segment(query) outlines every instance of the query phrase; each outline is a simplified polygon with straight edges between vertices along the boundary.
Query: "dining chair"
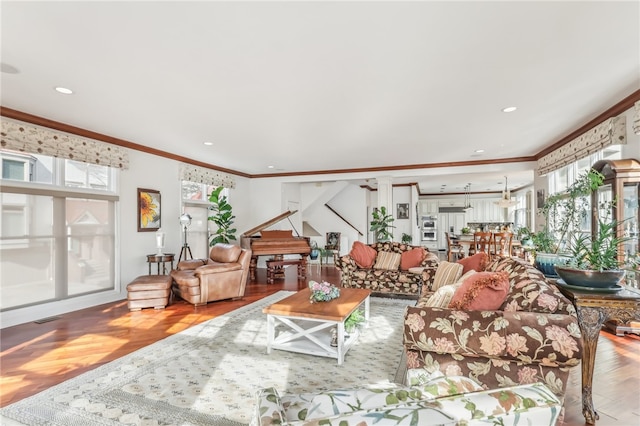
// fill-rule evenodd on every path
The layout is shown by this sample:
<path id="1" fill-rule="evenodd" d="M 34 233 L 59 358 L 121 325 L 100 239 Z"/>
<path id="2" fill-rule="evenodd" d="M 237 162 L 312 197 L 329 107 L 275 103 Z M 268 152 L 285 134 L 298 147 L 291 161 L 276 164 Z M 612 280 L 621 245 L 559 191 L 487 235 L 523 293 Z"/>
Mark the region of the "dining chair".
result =
<path id="1" fill-rule="evenodd" d="M 464 251 L 463 247 L 452 239 L 449 232 L 444 232 L 447 240 L 447 259 L 450 263 L 455 260 L 458 260 L 464 257 Z"/>
<path id="2" fill-rule="evenodd" d="M 504 256 L 510 257 L 512 252 L 512 245 L 513 233 L 509 232 L 494 232 L 493 235 L 493 242 L 491 250 L 491 256 L 495 255 Z"/>
<path id="3" fill-rule="evenodd" d="M 487 255 L 491 256 L 491 247 L 493 243 L 493 232 L 475 232 L 473 235 L 473 243 L 469 249 L 469 255 L 476 254 L 482 252 L 486 253 Z"/>

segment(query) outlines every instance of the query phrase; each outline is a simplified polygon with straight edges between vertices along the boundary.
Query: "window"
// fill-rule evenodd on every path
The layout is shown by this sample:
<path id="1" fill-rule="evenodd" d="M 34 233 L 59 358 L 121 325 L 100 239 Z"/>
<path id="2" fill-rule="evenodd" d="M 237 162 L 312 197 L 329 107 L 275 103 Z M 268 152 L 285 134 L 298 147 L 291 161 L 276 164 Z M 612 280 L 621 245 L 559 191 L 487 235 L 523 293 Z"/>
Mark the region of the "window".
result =
<path id="1" fill-rule="evenodd" d="M 0 222 L 0 255 L 3 259 L 0 274 L 0 289 L 2 293 L 0 307 L 2 311 L 74 297 L 85 294 L 115 289 L 115 253 L 116 239 L 115 214 L 118 198 L 114 191 L 117 171 L 109 167 L 89 164 L 46 156 L 18 154 L 0 149 L 2 161 L 2 182 Z"/>
<path id="2" fill-rule="evenodd" d="M 199 258 L 207 258 L 209 253 L 209 240 L 215 229 L 212 230 L 213 222 L 208 221 L 210 203 L 208 199 L 212 191 L 217 187 L 213 185 L 209 185 L 196 182 L 182 181 L 182 212 L 189 214 L 192 218 L 191 224 L 187 229 L 187 240 L 194 257 Z M 229 198 L 229 189 L 225 188 L 221 193 Z"/>

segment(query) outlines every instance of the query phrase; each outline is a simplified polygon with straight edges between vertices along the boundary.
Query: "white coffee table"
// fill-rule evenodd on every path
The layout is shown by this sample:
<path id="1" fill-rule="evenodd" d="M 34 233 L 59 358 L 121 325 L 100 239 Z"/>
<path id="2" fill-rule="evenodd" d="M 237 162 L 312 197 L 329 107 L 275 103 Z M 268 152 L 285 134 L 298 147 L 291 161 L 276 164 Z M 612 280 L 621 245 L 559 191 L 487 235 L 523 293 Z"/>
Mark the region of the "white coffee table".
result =
<path id="1" fill-rule="evenodd" d="M 370 310 L 370 291 L 365 289 L 342 288 L 340 297 L 328 302 L 322 302 L 310 303 L 310 289 L 304 289 L 263 309 L 267 316 L 268 336 L 267 351 L 269 355 L 272 349 L 276 349 L 326 357 L 336 358 L 340 366 L 343 362 L 345 355 L 357 338 L 357 332 L 352 333 L 345 340 L 345 332 L 344 323 L 348 316 L 362 305 L 364 305 L 365 325 L 368 321 Z M 337 328 L 337 347 L 331 347 L 331 331 L 333 327 Z"/>

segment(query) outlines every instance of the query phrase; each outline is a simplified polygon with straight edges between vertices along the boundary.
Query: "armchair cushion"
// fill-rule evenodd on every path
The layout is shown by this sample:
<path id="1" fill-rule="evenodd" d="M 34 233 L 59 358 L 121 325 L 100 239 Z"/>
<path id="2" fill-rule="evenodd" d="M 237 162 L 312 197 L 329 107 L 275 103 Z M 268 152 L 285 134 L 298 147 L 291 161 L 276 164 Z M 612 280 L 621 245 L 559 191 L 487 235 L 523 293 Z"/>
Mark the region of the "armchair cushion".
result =
<path id="1" fill-rule="evenodd" d="M 401 254 L 401 258 L 400 269 L 406 271 L 411 268 L 419 266 L 426 255 L 425 249 L 421 247 L 416 247 Z"/>
<path id="2" fill-rule="evenodd" d="M 503 303 L 506 297 L 510 287 L 508 276 L 507 272 L 478 272 L 464 280 L 462 284 L 456 291 L 449 305 L 450 308 L 468 311 L 475 310 L 497 310 Z"/>
<path id="3" fill-rule="evenodd" d="M 377 253 L 375 249 L 359 241 L 355 241 L 349 254 L 353 259 L 357 266 L 361 268 L 371 268 L 375 262 Z"/>
<path id="4" fill-rule="evenodd" d="M 237 262 L 242 250 L 240 246 L 235 245 L 218 243 L 213 246 L 210 251 L 210 259 L 215 262 L 226 263 Z"/>
<path id="5" fill-rule="evenodd" d="M 383 251 L 378 252 L 378 253 L 374 267 L 374 269 L 381 269 L 394 271 L 398 270 L 400 264 L 401 258 L 401 254 L 399 253 Z"/>

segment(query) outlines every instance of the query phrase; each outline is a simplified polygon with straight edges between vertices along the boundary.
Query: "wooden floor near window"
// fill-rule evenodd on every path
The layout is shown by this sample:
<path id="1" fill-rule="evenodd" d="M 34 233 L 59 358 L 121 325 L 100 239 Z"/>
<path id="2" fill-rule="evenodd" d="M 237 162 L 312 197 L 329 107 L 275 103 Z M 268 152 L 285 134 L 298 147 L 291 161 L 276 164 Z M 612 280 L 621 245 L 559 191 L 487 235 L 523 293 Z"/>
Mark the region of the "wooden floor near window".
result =
<path id="1" fill-rule="evenodd" d="M 57 319 L 39 324 L 34 322 L 0 330 L 0 407 L 20 400 L 190 327 L 281 290 L 295 291 L 306 286 L 306 281 L 298 281 L 295 268 L 287 268 L 285 280 L 275 280 L 275 284 L 266 284 L 266 269 L 258 269 L 256 281 L 247 284 L 246 296 L 242 300 L 213 302 L 201 307 L 195 307 L 178 298 L 164 310 L 145 309 L 138 312 L 129 312 L 126 301 L 117 302 L 62 315 Z M 604 331 L 600 335 L 593 386 L 594 404 L 600 416 L 597 426 L 617 426 L 640 425 L 640 336 L 617 337 Z M 572 369 L 565 405 L 565 421 L 561 426 L 585 425 L 581 410 L 580 367 Z M 317 268 L 312 268 L 307 279 L 323 279 L 335 283 L 339 283 L 339 272 L 331 266 L 324 265 L 319 276 Z"/>

